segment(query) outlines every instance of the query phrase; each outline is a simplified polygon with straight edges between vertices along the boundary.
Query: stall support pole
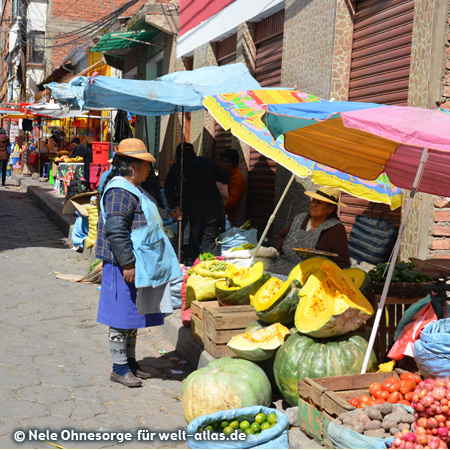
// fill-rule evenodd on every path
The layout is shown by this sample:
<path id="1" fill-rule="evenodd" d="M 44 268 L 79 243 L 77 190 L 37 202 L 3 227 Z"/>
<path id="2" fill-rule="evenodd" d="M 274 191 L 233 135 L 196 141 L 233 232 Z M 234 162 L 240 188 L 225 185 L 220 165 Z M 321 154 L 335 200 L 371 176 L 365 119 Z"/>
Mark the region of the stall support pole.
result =
<path id="1" fill-rule="evenodd" d="M 424 169 L 428 158 L 428 148 L 424 148 L 422 154 L 418 169 L 414 180 L 412 189 L 407 203 L 402 221 L 400 226 L 398 235 L 392 254 L 385 282 L 381 296 L 366 352 L 361 371 L 361 374 L 365 374 L 374 344 L 375 338 L 377 334 L 386 299 L 395 266 L 400 249 L 402 238 L 406 227 L 406 223 L 411 209 L 413 200 L 423 174 Z"/>
<path id="2" fill-rule="evenodd" d="M 267 234 L 285 197 L 293 182 L 295 178 L 295 174 L 292 174 L 290 179 L 273 212 L 270 217 L 261 237 L 257 245 L 254 255 L 251 260 L 250 265 L 253 265 L 254 261 L 259 250 L 262 245 Z"/>
<path id="3" fill-rule="evenodd" d="M 182 211 L 183 189 L 183 170 L 184 148 L 184 106 L 181 107 L 182 112 L 181 123 L 181 140 L 180 163 L 180 191 L 179 204 L 180 214 Z M 181 263 L 181 247 L 183 239 L 182 226 L 182 219 L 178 219 L 178 262 Z"/>

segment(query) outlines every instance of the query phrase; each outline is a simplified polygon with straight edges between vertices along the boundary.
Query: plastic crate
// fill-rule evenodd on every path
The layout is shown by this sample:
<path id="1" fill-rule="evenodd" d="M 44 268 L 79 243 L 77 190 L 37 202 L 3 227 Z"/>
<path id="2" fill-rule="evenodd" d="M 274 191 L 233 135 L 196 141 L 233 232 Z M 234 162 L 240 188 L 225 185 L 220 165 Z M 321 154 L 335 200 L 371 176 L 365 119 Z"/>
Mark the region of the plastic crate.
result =
<path id="1" fill-rule="evenodd" d="M 92 144 L 93 160 L 93 164 L 106 164 L 108 163 L 109 155 L 109 150 L 110 144 L 107 142 L 93 142 Z"/>
<path id="2" fill-rule="evenodd" d="M 89 181 L 90 187 L 91 189 L 95 189 L 98 185 L 99 184 L 102 173 L 108 170 L 108 164 L 90 164 L 89 169 Z"/>

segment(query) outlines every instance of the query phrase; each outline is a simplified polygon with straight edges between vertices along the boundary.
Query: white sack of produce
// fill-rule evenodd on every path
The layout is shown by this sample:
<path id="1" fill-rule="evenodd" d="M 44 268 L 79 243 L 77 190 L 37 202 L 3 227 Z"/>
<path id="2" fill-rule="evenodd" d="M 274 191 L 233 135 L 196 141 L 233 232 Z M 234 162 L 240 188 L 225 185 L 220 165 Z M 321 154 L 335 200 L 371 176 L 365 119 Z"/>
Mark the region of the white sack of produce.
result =
<path id="1" fill-rule="evenodd" d="M 227 263 L 233 264 L 237 265 L 241 267 L 250 267 L 252 259 L 256 252 L 256 248 L 255 248 L 248 250 L 250 249 L 237 250 L 233 251 L 231 250 L 223 251 L 222 255 L 225 259 Z M 270 268 L 278 257 L 280 253 L 273 247 L 265 247 L 261 246 L 255 259 L 253 263 L 262 262 L 264 265 L 264 270 L 270 270 Z"/>

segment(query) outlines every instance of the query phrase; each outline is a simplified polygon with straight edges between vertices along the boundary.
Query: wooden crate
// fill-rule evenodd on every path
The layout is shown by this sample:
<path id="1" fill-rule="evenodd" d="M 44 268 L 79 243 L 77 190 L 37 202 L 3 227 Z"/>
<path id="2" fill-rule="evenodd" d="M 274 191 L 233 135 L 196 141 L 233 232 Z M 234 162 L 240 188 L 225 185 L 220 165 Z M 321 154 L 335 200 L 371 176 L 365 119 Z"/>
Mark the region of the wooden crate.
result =
<path id="1" fill-rule="evenodd" d="M 226 345 L 231 338 L 243 332 L 246 327 L 252 322 L 258 319 L 253 307 L 249 305 L 235 305 L 231 306 L 212 307 L 206 306 L 203 309 L 203 338 L 205 350 L 215 358 L 219 358 L 225 356 L 234 356 L 234 354 Z"/>
<path id="2" fill-rule="evenodd" d="M 329 422 L 335 419 L 340 413 L 351 411 L 355 409 L 349 402 L 353 397 L 359 397 L 364 394 L 369 394 L 369 386 L 374 382 L 378 382 L 382 383 L 389 377 L 394 377 L 399 379 L 401 374 L 406 371 L 397 368 L 395 371 L 333 377 L 317 378 L 304 378 L 298 382 L 299 396 L 298 406 L 300 427 L 304 432 L 323 445 L 332 448 L 332 444 L 327 435 L 327 430 Z"/>
<path id="3" fill-rule="evenodd" d="M 387 354 L 394 341 L 394 335 L 398 325 L 405 312 L 409 306 L 415 303 L 424 297 L 405 298 L 387 297 L 384 310 L 381 318 L 379 327 L 374 344 L 374 350 L 379 363 L 388 361 Z M 365 327 L 367 335 L 371 335 L 370 334 L 381 296 L 374 294 L 371 302 L 375 312 L 373 316 L 367 323 Z M 417 371 L 417 367 L 413 358 L 406 357 L 398 362 L 398 367 L 412 371 Z"/>
<path id="4" fill-rule="evenodd" d="M 219 307 L 219 304 L 217 300 L 213 300 L 209 301 L 193 301 L 191 305 L 191 335 L 194 340 L 201 345 L 204 346 L 203 331 L 203 311 L 206 306 L 212 308 Z"/>

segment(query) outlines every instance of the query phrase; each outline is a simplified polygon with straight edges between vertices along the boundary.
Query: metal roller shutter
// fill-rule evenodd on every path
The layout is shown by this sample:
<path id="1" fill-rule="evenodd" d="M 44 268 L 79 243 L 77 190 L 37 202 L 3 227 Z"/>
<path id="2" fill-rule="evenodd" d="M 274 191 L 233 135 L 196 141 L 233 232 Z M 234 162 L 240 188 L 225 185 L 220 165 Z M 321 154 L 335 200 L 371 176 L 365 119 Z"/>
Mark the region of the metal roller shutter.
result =
<path id="1" fill-rule="evenodd" d="M 237 34 L 235 34 L 218 42 L 216 50 L 216 59 L 219 66 L 230 64 L 236 62 L 236 56 Z M 214 125 L 214 147 L 213 158 L 216 163 L 220 163 L 220 156 L 223 151 L 232 146 L 232 135 L 230 131 L 227 131 L 222 128 L 219 123 L 215 122 Z"/>
<path id="2" fill-rule="evenodd" d="M 349 101 L 370 102 L 401 105 L 407 105 L 411 54 L 411 48 L 414 12 L 414 0 L 365 0 L 356 2 L 355 20 L 350 77 L 349 94 Z M 355 216 L 361 214 L 367 214 L 373 204 L 365 200 L 356 198 L 347 194 L 342 194 L 342 201 L 347 204 L 348 208 L 341 208 L 340 217 L 349 234 L 354 221 Z M 392 222 L 399 226 L 401 218 L 400 208 L 389 216 Z M 375 217 L 384 211 L 389 211 L 389 206 L 377 204 L 375 208 Z"/>
<path id="3" fill-rule="evenodd" d="M 284 9 L 257 23 L 255 27 L 254 39 L 256 47 L 255 77 L 262 87 L 269 87 L 280 86 L 281 82 L 282 53 L 283 47 Z M 250 154 L 248 181 L 247 214 L 253 225 L 262 232 L 274 208 L 276 163 L 262 155 L 252 148 Z"/>

